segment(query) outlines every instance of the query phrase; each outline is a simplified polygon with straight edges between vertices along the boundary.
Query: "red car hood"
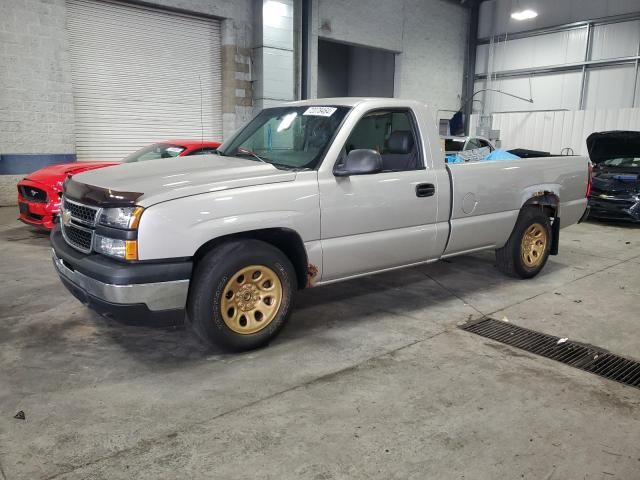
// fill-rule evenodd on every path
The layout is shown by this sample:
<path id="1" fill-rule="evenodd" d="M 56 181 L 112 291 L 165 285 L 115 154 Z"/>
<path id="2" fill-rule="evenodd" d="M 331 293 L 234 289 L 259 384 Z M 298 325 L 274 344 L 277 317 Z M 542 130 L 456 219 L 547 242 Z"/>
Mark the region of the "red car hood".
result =
<path id="1" fill-rule="evenodd" d="M 96 162 L 90 161 L 88 162 L 76 162 L 51 165 L 36 171 L 26 176 L 25 179 L 34 181 L 51 186 L 56 189 L 61 189 L 62 183 L 68 175 L 72 175 L 88 171 L 120 164 L 117 162 Z"/>

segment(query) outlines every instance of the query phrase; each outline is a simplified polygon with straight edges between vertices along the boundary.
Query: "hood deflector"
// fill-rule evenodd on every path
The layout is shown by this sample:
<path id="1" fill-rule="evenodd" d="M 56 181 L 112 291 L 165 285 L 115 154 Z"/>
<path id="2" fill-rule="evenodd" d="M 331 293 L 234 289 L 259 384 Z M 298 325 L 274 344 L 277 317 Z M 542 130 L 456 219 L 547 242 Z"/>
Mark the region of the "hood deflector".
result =
<path id="1" fill-rule="evenodd" d="M 137 192 L 121 192 L 77 182 L 70 177 L 68 177 L 64 184 L 64 193 L 65 197 L 85 204 L 102 207 L 117 207 L 134 206 L 137 199 L 143 195 L 143 193 Z"/>
<path id="2" fill-rule="evenodd" d="M 591 161 L 596 164 L 606 160 L 615 158 L 640 157 L 640 131 L 607 131 L 593 133 L 587 137 L 586 143 Z"/>

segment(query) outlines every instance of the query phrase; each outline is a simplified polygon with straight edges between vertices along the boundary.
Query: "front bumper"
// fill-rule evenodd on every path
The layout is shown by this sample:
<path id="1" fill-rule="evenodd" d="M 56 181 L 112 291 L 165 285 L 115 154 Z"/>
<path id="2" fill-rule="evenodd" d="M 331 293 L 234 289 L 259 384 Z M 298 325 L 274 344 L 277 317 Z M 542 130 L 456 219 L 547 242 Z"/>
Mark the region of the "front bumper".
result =
<path id="1" fill-rule="evenodd" d="M 594 218 L 612 220 L 618 220 L 636 222 L 640 222 L 640 201 L 627 198 L 617 198 L 613 197 L 605 198 L 593 195 L 589 199 L 590 217 Z"/>
<path id="2" fill-rule="evenodd" d="M 58 192 L 47 186 L 31 180 L 23 179 L 18 183 L 18 187 L 34 187 L 46 192 L 47 200 L 42 202 L 38 201 L 34 201 L 24 197 L 18 191 L 19 220 L 26 224 L 50 230 L 54 228 L 58 220 L 60 208 L 60 198 Z"/>
<path id="3" fill-rule="evenodd" d="M 144 323 L 173 324 L 181 322 L 184 318 L 192 265 L 190 261 L 128 264 L 109 259 L 100 255 L 86 255 L 73 249 L 63 239 L 59 227 L 55 227 L 51 235 L 53 264 L 62 282 L 72 294 L 82 302 L 100 314 L 134 324 Z"/>

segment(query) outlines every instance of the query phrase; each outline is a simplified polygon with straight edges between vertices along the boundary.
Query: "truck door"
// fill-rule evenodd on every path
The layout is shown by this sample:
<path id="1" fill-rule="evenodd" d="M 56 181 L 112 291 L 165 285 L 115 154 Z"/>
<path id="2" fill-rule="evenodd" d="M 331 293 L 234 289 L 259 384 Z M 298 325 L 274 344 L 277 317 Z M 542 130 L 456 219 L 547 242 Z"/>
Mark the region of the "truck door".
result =
<path id="1" fill-rule="evenodd" d="M 380 152 L 383 162 L 383 171 L 374 174 L 337 177 L 333 175 L 334 164 L 319 171 L 319 187 L 321 207 L 321 238 L 323 254 L 323 267 L 322 282 L 429 260 L 440 257 L 442 245 L 436 241 L 437 231 L 436 221 L 438 204 L 437 173 L 427 168 L 424 153 L 413 112 L 409 108 L 372 110 L 364 114 L 354 126 L 335 163 L 340 164 L 352 149 L 372 149 Z"/>

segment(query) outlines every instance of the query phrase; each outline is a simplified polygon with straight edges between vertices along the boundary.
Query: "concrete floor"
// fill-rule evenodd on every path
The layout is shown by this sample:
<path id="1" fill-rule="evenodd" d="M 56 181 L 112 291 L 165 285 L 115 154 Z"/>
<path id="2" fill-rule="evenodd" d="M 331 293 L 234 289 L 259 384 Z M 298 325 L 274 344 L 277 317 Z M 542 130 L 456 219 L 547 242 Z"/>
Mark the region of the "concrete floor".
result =
<path id="1" fill-rule="evenodd" d="M 0 209 L 0 478 L 4 480 L 45 478 L 68 479 L 363 479 L 640 479 L 640 391 L 459 330 L 457 324 L 488 314 L 528 327 L 590 343 L 640 360 L 640 229 L 624 225 L 589 223 L 563 230 L 560 255 L 551 259 L 542 274 L 529 282 L 505 278 L 494 267 L 490 252 L 303 292 L 289 326 L 271 347 L 243 355 L 227 355 L 204 348 L 183 328 L 165 329 L 119 325 L 85 310 L 60 284 L 49 261 L 48 238 L 16 223 L 14 209 Z M 21 409 L 27 414 L 24 421 L 12 418 Z"/>

